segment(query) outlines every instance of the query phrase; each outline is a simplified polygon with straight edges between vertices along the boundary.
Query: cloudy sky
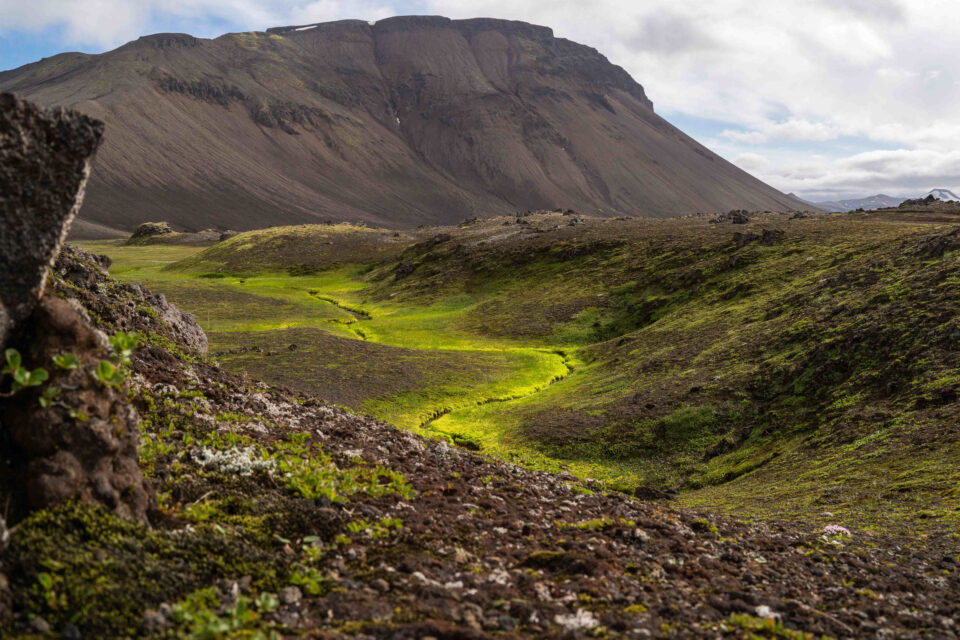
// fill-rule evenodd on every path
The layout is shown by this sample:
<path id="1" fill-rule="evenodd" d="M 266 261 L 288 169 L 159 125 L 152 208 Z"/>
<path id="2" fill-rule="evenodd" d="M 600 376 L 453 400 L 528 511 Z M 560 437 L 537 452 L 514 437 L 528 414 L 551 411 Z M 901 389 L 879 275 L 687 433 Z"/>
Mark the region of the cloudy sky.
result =
<path id="1" fill-rule="evenodd" d="M 960 3 L 949 0 L 647 0 L 594 0 L 586 4 L 581 0 L 35 0 L 0 0 L 0 69 L 12 68 L 61 51 L 103 52 L 146 33 L 177 30 L 208 38 L 229 31 L 261 30 L 273 26 L 349 18 L 373 20 L 399 14 L 438 14 L 456 18 L 485 16 L 523 20 L 553 27 L 556 35 L 594 46 L 633 75 L 645 88 L 657 112 L 717 152 L 781 190 L 817 200 L 870 195 L 880 192 L 896 196 L 921 194 L 934 187 L 960 189 Z"/>

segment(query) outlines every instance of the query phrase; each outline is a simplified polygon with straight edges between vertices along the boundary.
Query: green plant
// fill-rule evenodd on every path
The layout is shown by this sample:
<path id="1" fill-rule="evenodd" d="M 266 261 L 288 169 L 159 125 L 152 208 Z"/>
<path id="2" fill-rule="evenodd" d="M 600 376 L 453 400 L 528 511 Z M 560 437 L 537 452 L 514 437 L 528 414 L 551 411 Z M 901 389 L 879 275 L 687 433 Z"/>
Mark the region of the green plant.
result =
<path id="1" fill-rule="evenodd" d="M 219 593 L 212 587 L 191 593 L 185 600 L 173 606 L 173 621 L 184 629 L 186 637 L 198 640 L 217 640 L 229 638 L 247 638 L 251 640 L 263 640 L 279 638 L 278 633 L 262 620 L 263 615 L 274 611 L 278 605 L 278 599 L 270 593 L 263 593 L 255 599 L 240 595 L 233 604 L 225 607 L 221 605 Z"/>
<path id="2" fill-rule="evenodd" d="M 312 568 L 301 570 L 296 570 L 291 573 L 289 580 L 290 584 L 301 587 L 306 594 L 313 596 L 317 596 L 329 590 L 330 586 L 324 574 Z"/>
<path id="3" fill-rule="evenodd" d="M 380 539 L 389 537 L 392 531 L 400 531 L 403 527 L 401 518 L 384 518 L 377 522 L 370 522 L 366 520 L 361 520 L 349 522 L 346 527 L 349 532 L 353 534 L 363 535 L 375 539 Z"/>
<path id="4" fill-rule="evenodd" d="M 76 369 L 81 365 L 78 359 L 73 353 L 68 353 L 66 354 L 61 354 L 54 356 L 53 360 L 56 367 L 63 370 L 72 370 Z"/>
<path id="5" fill-rule="evenodd" d="M 102 360 L 95 370 L 94 375 L 104 386 L 111 387 L 120 387 L 124 381 L 124 375 L 120 368 L 106 360 Z"/>
<path id="6" fill-rule="evenodd" d="M 13 379 L 10 392 L 5 394 L 0 394 L 0 397 L 10 397 L 25 388 L 40 385 L 48 379 L 48 372 L 44 369 L 38 368 L 31 371 L 22 366 L 22 361 L 20 353 L 16 349 L 10 348 L 5 351 L 6 366 L 0 371 L 0 375 L 10 374 Z"/>
<path id="7" fill-rule="evenodd" d="M 137 334 L 120 331 L 109 338 L 110 343 L 114 351 L 117 361 L 124 365 L 131 365 L 131 356 L 133 352 L 139 345 L 141 341 Z"/>
<path id="8" fill-rule="evenodd" d="M 53 386 L 48 386 L 42 391 L 38 401 L 41 407 L 50 407 L 54 402 L 56 398 L 60 393 L 60 388 Z"/>

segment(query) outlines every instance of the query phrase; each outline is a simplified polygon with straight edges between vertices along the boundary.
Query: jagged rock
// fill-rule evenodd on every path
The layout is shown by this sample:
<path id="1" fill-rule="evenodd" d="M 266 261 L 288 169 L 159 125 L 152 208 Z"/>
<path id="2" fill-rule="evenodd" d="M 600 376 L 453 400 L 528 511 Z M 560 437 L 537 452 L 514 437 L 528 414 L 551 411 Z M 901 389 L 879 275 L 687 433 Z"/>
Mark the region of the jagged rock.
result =
<path id="1" fill-rule="evenodd" d="M 400 280 L 408 276 L 416 269 L 416 265 L 408 262 L 401 261 L 397 265 L 395 269 L 395 279 Z"/>
<path id="2" fill-rule="evenodd" d="M 786 233 L 782 230 L 777 230 L 763 229 L 762 232 L 761 243 L 765 245 L 771 245 L 782 240 Z"/>
<path id="3" fill-rule="evenodd" d="M 99 502 L 121 515 L 145 521 L 152 495 L 138 467 L 139 419 L 122 389 L 109 386 L 92 374 L 110 355 L 107 337 L 92 325 L 88 314 L 78 303 L 42 295 L 49 272 L 81 203 L 91 157 L 102 135 L 102 124 L 69 111 L 43 111 L 12 96 L 0 94 L 0 276 L 0 294 L 5 311 L 0 339 L 20 353 L 24 367 L 48 371 L 49 379 L 40 386 L 27 387 L 0 400 L 0 452 L 6 464 L 3 492 L 9 497 L 9 515 L 15 519 L 29 511 L 73 499 Z M 77 287 L 94 287 L 97 276 L 71 267 L 62 273 Z M 54 366 L 54 357 L 72 353 L 79 366 L 61 368 Z M 109 262 L 92 257 L 96 270 Z"/>
<path id="4" fill-rule="evenodd" d="M 727 215 L 730 220 L 733 224 L 744 224 L 749 223 L 750 219 L 747 211 L 743 210 L 731 210 Z"/>
<path id="5" fill-rule="evenodd" d="M 66 247 L 57 258 L 54 269 L 58 277 L 78 287 L 68 293 L 73 297 L 79 296 L 82 303 L 96 309 L 96 315 L 108 322 L 117 330 L 161 334 L 183 347 L 202 353 L 206 352 L 208 345 L 207 337 L 192 314 L 184 313 L 174 305 L 170 304 L 162 294 L 154 294 L 135 283 L 123 284 L 110 280 L 106 270 L 110 262 L 108 257 L 95 255 L 75 247 Z M 67 291 L 56 282 L 54 286 L 61 295 L 67 295 Z M 152 314 L 142 311 L 145 306 L 152 309 Z"/>
<path id="6" fill-rule="evenodd" d="M 939 200 L 931 194 L 923 198 L 913 199 L 909 199 L 905 200 L 898 205 L 901 208 L 915 206 L 920 206 L 929 205 L 934 203 Z"/>
<path id="7" fill-rule="evenodd" d="M 125 389 L 108 387 L 92 374 L 99 364 L 110 357 L 103 336 L 75 306 L 54 296 L 44 296 L 15 342 L 29 367 L 46 367 L 50 374 L 49 386 L 61 390 L 55 402 L 45 408 L 38 404 L 41 389 L 26 389 L 0 404 L 0 421 L 4 426 L 3 453 L 10 460 L 16 482 L 11 488 L 15 514 L 73 499 L 100 502 L 122 516 L 143 520 L 151 503 L 151 493 L 138 467 L 139 417 L 127 399 Z M 52 366 L 53 356 L 70 352 L 79 359 L 80 367 L 64 371 Z"/>
<path id="8" fill-rule="evenodd" d="M 59 252 L 73 219 L 81 205 L 92 157 L 99 144 L 103 130 L 103 124 L 74 112 L 60 109 L 43 110 L 12 95 L 0 93 L 0 345 L 4 342 L 13 325 L 29 315 L 43 291 L 48 270 Z"/>
<path id="9" fill-rule="evenodd" d="M 208 348 L 208 339 L 192 314 L 186 313 L 168 302 L 163 294 L 149 295 L 151 304 L 158 313 L 160 318 L 173 335 L 176 342 L 185 345 L 198 352 L 205 353 Z"/>

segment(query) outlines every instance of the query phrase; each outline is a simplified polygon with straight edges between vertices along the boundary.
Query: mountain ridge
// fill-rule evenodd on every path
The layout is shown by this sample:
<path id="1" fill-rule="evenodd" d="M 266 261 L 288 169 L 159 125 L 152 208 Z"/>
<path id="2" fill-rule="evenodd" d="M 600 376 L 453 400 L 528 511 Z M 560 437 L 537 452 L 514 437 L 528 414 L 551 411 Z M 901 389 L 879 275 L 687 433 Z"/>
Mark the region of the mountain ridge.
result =
<path id="1" fill-rule="evenodd" d="M 209 40 L 182 34 L 153 34 L 99 55 L 67 53 L 0 74 L 0 87 L 45 105 L 70 106 L 106 122 L 108 132 L 91 179 L 83 220 L 128 231 L 142 221 L 164 219 L 187 231 L 210 227 L 244 229 L 336 219 L 369 222 L 395 228 L 455 222 L 471 216 L 560 207 L 602 215 L 664 216 L 735 208 L 788 210 L 805 206 L 734 167 L 656 115 L 641 85 L 594 49 L 554 36 L 548 27 L 490 19 L 454 20 L 433 16 L 402 16 L 373 23 L 353 20 L 225 35 Z"/>

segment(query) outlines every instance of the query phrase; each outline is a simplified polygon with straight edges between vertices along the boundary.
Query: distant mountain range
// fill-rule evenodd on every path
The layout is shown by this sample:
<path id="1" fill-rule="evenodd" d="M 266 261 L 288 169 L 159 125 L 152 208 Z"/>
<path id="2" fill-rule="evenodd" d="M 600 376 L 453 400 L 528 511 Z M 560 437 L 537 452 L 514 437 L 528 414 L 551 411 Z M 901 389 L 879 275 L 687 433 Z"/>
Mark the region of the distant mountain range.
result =
<path id="1" fill-rule="evenodd" d="M 210 227 L 240 229 L 332 220 L 362 221 L 393 228 L 455 223 L 469 217 L 562 207 L 603 216 L 631 215 L 660 216 L 739 209 L 788 211 L 805 206 L 729 163 L 658 116 L 640 84 L 594 49 L 555 36 L 548 27 L 494 19 L 455 20 L 434 16 L 403 16 L 374 22 L 353 20 L 230 34 L 209 40 L 176 33 L 147 36 L 104 54 L 65 53 L 0 74 L 0 88 L 46 106 L 69 106 L 106 122 L 106 134 L 94 166 L 80 218 L 127 232 L 145 220 L 165 220 L 186 231 Z"/>
<path id="2" fill-rule="evenodd" d="M 832 201 L 804 201 L 821 210 L 835 212 L 847 212 L 859 209 L 872 210 L 899 206 L 902 202 L 911 197 L 896 197 L 883 194 L 875 195 L 861 198 Z M 960 198 L 949 189 L 938 188 L 918 197 L 924 198 L 930 195 L 937 199 L 947 201 L 960 201 Z M 791 193 L 790 196 L 799 197 Z"/>

